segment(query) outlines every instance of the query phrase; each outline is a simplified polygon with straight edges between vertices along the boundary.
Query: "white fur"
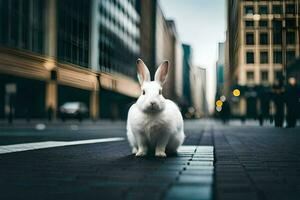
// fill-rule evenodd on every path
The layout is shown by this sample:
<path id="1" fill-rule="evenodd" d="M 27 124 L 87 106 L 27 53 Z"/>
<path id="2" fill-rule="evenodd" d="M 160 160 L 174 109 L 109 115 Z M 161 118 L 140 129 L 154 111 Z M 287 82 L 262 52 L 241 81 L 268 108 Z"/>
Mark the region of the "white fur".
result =
<path id="1" fill-rule="evenodd" d="M 137 61 L 138 73 L 138 77 L 141 85 L 142 93 L 135 104 L 132 105 L 128 112 L 127 129 L 127 133 L 128 139 L 132 148 L 132 152 L 137 156 L 145 156 L 150 148 L 155 150 L 155 156 L 162 157 L 166 157 L 166 152 L 175 153 L 184 140 L 184 134 L 183 119 L 179 109 L 175 103 L 170 100 L 164 98 L 161 94 L 162 87 L 167 75 L 169 65 L 166 60 L 157 70 L 155 77 L 155 81 L 150 81 L 150 74 L 145 64 L 140 59 Z"/>

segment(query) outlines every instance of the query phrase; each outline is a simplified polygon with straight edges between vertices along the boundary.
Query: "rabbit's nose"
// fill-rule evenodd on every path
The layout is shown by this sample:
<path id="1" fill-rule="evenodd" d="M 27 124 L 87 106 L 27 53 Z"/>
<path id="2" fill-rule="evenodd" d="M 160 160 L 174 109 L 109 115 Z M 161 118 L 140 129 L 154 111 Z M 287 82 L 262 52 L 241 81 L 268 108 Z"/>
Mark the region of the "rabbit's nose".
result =
<path id="1" fill-rule="evenodd" d="M 150 102 L 151 106 L 155 106 L 156 104 L 156 102 Z"/>

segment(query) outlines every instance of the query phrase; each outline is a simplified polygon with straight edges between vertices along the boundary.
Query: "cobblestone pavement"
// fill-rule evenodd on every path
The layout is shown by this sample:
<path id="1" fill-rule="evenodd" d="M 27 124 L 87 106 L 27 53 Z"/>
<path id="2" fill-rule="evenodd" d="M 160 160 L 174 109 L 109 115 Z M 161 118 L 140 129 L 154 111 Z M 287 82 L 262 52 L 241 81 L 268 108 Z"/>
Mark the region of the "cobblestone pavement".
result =
<path id="1" fill-rule="evenodd" d="M 244 125 L 235 122 L 226 127 L 215 121 L 185 121 L 185 127 L 187 138 L 178 155 L 162 159 L 152 158 L 135 158 L 130 152 L 127 141 L 119 141 L 95 144 L 85 144 L 73 146 L 67 146 L 5 154 L 0 154 L 0 189 L 1 199 L 159 199 L 237 199 L 241 200 L 254 199 L 299 199 L 300 191 L 300 129 L 276 129 L 270 126 L 264 127 L 258 127 L 255 122 Z M 51 141 L 72 141 L 110 137 L 125 137 L 125 123 L 120 123 L 80 124 L 75 128 L 72 124 L 57 126 L 49 126 L 44 130 L 36 131 L 33 126 L 20 128 L 6 127 L 0 128 L 0 145 L 32 142 Z"/>
<path id="2" fill-rule="evenodd" d="M 241 199 L 246 200 L 255 199 L 264 200 L 268 199 L 273 200 L 293 200 L 299 199 L 300 195 L 300 128 L 292 129 L 274 128 L 272 127 L 264 128 L 253 126 L 234 126 L 224 127 L 220 126 L 212 128 L 211 132 L 213 136 L 213 144 L 215 148 L 215 193 L 216 199 L 227 200 Z"/>

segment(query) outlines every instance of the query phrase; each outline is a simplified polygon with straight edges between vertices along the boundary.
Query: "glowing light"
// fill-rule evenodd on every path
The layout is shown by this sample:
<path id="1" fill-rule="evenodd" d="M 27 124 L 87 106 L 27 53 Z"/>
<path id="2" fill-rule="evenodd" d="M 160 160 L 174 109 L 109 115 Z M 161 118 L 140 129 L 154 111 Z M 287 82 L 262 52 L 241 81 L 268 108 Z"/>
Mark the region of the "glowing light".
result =
<path id="1" fill-rule="evenodd" d="M 218 107 L 222 107 L 223 103 L 221 100 L 217 100 L 216 103 L 217 108 Z"/>
<path id="2" fill-rule="evenodd" d="M 226 101 L 226 98 L 223 94 L 220 98 L 221 101 L 224 102 Z"/>
<path id="3" fill-rule="evenodd" d="M 233 90 L 232 94 L 236 97 L 240 96 L 240 90 L 238 89 L 234 89 L 236 90 Z"/>
<path id="4" fill-rule="evenodd" d="M 259 21 L 260 19 L 260 15 L 258 14 L 254 14 L 253 17 L 254 22 L 255 21 Z"/>

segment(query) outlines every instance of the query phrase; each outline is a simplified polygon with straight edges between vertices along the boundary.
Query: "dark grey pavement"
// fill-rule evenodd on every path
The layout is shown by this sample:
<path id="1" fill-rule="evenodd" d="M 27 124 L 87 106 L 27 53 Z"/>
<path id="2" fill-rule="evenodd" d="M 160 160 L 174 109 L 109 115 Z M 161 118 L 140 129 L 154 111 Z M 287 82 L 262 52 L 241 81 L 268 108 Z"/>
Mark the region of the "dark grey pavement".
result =
<path id="1" fill-rule="evenodd" d="M 245 126 L 233 121 L 230 126 L 224 126 L 216 121 L 185 121 L 185 128 L 187 136 L 184 147 L 178 155 L 163 159 L 151 158 L 136 158 L 132 156 L 126 140 L 112 142 L 59 147 L 5 154 L 0 154 L 0 189 L 1 199 L 240 199 L 299 199 L 300 193 L 300 135 L 300 128 L 292 129 L 276 129 L 270 126 L 264 127 L 259 127 L 256 122 L 247 122 Z M 80 124 L 71 122 L 67 124 L 60 123 L 47 125 L 44 130 L 36 127 L 36 122 L 30 125 L 18 124 L 19 128 L 6 126 L 5 124 L 0 124 L 0 146 L 12 144 L 48 141 L 72 141 L 113 137 L 125 137 L 125 122 L 85 122 Z M 214 146 L 214 154 L 211 150 Z"/>

